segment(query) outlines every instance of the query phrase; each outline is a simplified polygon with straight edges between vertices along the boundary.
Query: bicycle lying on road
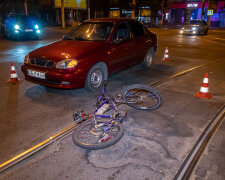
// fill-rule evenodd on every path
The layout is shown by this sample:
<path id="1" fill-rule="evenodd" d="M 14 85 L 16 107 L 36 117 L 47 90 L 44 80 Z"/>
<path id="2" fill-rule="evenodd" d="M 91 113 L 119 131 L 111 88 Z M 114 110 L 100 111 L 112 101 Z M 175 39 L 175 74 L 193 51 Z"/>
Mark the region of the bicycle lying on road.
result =
<path id="1" fill-rule="evenodd" d="M 78 112 L 74 112 L 74 121 L 79 124 L 74 130 L 72 138 L 74 143 L 80 147 L 86 149 L 95 150 L 105 148 L 110 146 L 114 144 L 120 140 L 123 136 L 124 130 L 121 123 L 126 117 L 127 113 L 123 111 L 118 111 L 118 106 L 121 104 L 126 104 L 134 108 L 142 110 L 153 110 L 158 108 L 161 104 L 161 97 L 158 92 L 154 89 L 148 86 L 139 84 L 131 85 L 123 89 L 121 95 L 114 98 L 110 96 L 105 95 L 106 86 L 106 82 L 105 82 L 100 96 L 98 98 L 96 103 L 97 109 L 93 112 L 95 113 L 87 114 L 82 110 Z"/>

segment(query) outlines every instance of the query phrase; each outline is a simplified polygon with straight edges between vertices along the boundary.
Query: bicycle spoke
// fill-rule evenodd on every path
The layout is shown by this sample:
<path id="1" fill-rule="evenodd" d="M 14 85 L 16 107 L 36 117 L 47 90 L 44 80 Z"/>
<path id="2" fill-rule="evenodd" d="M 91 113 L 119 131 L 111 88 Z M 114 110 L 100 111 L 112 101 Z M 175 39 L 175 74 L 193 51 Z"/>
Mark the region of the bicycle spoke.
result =
<path id="1" fill-rule="evenodd" d="M 128 87 L 123 91 L 122 96 L 125 102 L 129 105 L 135 108 L 140 109 L 154 109 L 158 107 L 161 103 L 159 94 L 152 88 L 149 87 L 144 85 L 133 85 L 129 87 Z"/>

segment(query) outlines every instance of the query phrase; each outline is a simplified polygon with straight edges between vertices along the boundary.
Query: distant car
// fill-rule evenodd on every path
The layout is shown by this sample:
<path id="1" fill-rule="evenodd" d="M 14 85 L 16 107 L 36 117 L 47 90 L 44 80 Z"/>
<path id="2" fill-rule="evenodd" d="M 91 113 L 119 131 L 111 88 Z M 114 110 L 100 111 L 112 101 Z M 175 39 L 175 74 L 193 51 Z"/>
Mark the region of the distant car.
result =
<path id="1" fill-rule="evenodd" d="M 23 15 L 13 15 L 15 16 L 10 16 L 3 19 L 3 22 L 1 28 L 2 33 L 5 38 L 13 39 L 32 38 L 39 39 L 39 36 L 41 32 L 40 25 L 39 25 L 34 17 Z"/>
<path id="2" fill-rule="evenodd" d="M 183 34 L 187 33 L 190 34 L 207 34 L 208 32 L 209 27 L 207 23 L 203 20 L 202 21 L 200 20 L 192 20 L 187 24 L 185 25 L 181 28 L 180 33 Z"/>
<path id="3" fill-rule="evenodd" d="M 140 63 L 146 68 L 150 68 L 158 46 L 156 34 L 152 33 L 143 25 L 139 22 L 135 20 L 124 18 L 106 18 L 102 19 L 95 19 L 87 21 L 72 29 L 70 33 L 63 36 L 63 39 L 35 50 L 26 55 L 22 69 L 26 80 L 39 84 L 51 87 L 67 89 L 85 87 L 92 91 L 99 90 L 105 80 L 107 80 L 109 74 L 117 72 L 134 65 Z"/>

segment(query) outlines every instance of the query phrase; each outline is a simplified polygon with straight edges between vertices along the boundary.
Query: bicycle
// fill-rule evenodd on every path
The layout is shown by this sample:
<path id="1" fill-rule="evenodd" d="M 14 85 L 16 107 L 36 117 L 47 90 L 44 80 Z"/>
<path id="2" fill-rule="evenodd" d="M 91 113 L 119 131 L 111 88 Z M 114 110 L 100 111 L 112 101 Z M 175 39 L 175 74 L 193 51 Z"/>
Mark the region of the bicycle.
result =
<path id="1" fill-rule="evenodd" d="M 157 108 L 161 105 L 162 100 L 160 94 L 154 89 L 145 85 L 137 84 L 129 86 L 122 90 L 121 96 L 117 95 L 116 99 L 110 96 L 105 96 L 106 83 L 104 83 L 101 94 L 98 98 L 96 103 L 97 109 L 91 114 L 86 114 L 83 109 L 78 112 L 74 112 L 73 116 L 76 123 L 81 123 L 75 129 L 72 136 L 73 142 L 80 147 L 86 149 L 95 150 L 105 148 L 110 146 L 118 142 L 122 137 L 124 133 L 123 125 L 121 125 L 122 121 L 126 118 L 127 113 L 123 111 L 119 111 L 117 106 L 121 104 L 126 104 L 134 108 L 142 110 L 153 110 Z M 150 102 L 150 105 L 145 105 Z M 120 100 L 117 99 L 120 98 Z"/>

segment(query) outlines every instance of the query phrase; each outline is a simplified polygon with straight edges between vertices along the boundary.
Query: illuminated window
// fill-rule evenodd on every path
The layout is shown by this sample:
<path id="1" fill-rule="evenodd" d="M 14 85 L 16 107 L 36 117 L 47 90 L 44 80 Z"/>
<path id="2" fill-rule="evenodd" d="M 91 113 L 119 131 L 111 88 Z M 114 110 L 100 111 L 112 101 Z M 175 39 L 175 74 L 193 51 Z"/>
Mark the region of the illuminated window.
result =
<path id="1" fill-rule="evenodd" d="M 110 11 L 109 14 L 110 17 L 120 17 L 120 10 L 112 10 L 114 11 Z"/>

